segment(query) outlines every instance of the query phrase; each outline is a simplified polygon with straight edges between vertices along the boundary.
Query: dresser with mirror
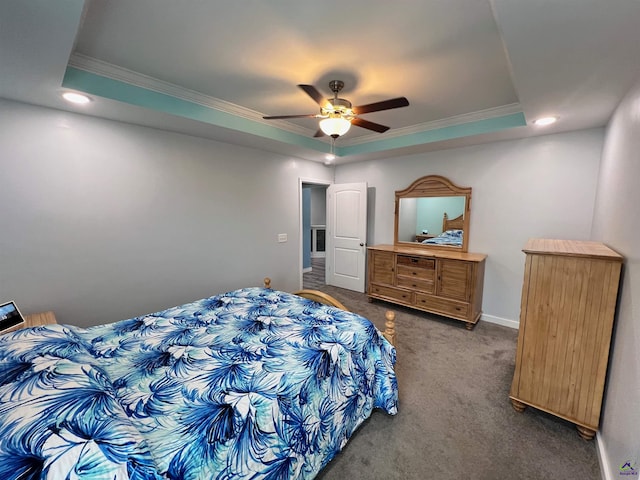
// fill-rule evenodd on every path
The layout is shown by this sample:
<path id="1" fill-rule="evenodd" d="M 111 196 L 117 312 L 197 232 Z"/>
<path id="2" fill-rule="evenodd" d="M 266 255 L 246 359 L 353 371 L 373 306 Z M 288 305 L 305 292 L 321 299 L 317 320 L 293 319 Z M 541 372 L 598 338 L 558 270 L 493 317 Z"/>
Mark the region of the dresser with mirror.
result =
<path id="1" fill-rule="evenodd" d="M 418 179 L 405 189 L 395 192 L 395 213 L 394 244 L 368 247 L 368 282 L 367 293 L 370 300 L 377 299 L 440 315 L 464 322 L 468 329 L 472 329 L 478 321 L 482 313 L 482 296 L 486 255 L 468 252 L 471 198 L 471 187 L 459 187 L 443 176 L 429 175 Z"/>

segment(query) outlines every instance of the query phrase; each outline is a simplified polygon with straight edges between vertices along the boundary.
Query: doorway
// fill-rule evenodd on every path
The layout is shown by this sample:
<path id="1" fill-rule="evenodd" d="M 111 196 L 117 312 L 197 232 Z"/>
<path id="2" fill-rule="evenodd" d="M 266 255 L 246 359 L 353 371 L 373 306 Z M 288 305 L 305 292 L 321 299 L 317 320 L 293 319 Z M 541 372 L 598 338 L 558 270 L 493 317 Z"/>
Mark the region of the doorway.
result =
<path id="1" fill-rule="evenodd" d="M 302 234 L 302 260 L 301 283 L 303 289 L 320 289 L 326 285 L 325 274 L 326 242 L 326 192 L 329 184 L 302 181 L 301 186 Z"/>

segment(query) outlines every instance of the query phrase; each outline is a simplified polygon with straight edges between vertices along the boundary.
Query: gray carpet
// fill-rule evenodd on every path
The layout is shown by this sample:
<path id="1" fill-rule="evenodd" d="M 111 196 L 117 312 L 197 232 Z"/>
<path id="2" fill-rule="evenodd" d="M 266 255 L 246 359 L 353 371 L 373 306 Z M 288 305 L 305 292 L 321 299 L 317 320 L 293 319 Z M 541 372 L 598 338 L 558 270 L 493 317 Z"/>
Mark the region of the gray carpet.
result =
<path id="1" fill-rule="evenodd" d="M 316 478 L 323 480 L 432 479 L 532 480 L 575 478 L 585 480 L 601 478 L 594 441 L 587 442 L 579 438 L 574 425 L 531 408 L 522 413 L 515 412 L 510 405 L 508 394 L 513 374 L 517 334 L 516 330 L 481 321 L 473 331 L 467 331 L 462 323 L 380 302 L 368 303 L 366 295 L 323 285 L 322 290 L 334 296 L 350 309 L 371 319 L 380 330 L 384 329 L 384 313 L 388 308 L 396 311 L 397 349 L 397 372 L 399 388 L 399 412 L 395 417 L 376 410 L 354 435 L 346 447 Z"/>

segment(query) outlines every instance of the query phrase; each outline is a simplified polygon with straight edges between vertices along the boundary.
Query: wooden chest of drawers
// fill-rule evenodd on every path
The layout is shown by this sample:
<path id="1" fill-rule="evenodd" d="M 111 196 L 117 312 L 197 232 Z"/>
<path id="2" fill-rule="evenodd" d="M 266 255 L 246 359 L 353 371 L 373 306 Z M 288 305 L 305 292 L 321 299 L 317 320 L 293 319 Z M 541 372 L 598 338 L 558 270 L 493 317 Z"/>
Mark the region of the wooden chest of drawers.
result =
<path id="1" fill-rule="evenodd" d="M 441 251 L 384 245 L 368 247 L 368 295 L 370 299 L 375 298 L 460 320 L 466 323 L 467 328 L 471 329 L 479 320 L 481 313 L 485 255 L 479 254 Z"/>
<path id="2" fill-rule="evenodd" d="M 581 436 L 586 439 L 592 439 L 598 427 L 606 374 L 622 260 L 621 256 L 601 243 L 595 242 L 541 239 L 531 239 L 523 249 L 526 255 L 515 372 L 510 393 L 512 404 L 517 411 L 522 411 L 529 405 L 575 423 Z"/>

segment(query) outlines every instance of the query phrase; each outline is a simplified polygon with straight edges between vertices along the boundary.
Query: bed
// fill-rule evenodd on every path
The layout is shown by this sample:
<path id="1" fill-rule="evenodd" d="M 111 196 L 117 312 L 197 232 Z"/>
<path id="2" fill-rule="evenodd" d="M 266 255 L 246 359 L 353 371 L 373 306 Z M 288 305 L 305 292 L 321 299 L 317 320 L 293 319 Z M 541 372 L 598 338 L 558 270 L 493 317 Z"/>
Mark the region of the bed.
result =
<path id="1" fill-rule="evenodd" d="M 464 219 L 462 214 L 453 219 L 449 219 L 446 211 L 443 215 L 442 233 L 436 237 L 425 239 L 421 243 L 429 245 L 439 245 L 458 246 L 462 246 L 463 240 Z"/>
<path id="2" fill-rule="evenodd" d="M 442 231 L 444 232 L 450 230 L 464 230 L 464 221 L 463 214 L 461 214 L 457 217 L 453 219 L 449 219 L 446 211 L 443 215 L 443 220 Z"/>
<path id="3" fill-rule="evenodd" d="M 65 325 L 49 325 L 0 335 L 0 479 L 28 479 L 32 478 L 109 480 L 274 479 L 312 479 L 344 446 L 354 432 L 376 407 L 393 416 L 397 411 L 398 392 L 394 370 L 395 348 L 368 319 L 331 305 L 331 297 L 322 302 L 260 286 L 236 290 L 147 315 L 86 329 Z"/>

